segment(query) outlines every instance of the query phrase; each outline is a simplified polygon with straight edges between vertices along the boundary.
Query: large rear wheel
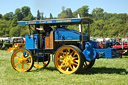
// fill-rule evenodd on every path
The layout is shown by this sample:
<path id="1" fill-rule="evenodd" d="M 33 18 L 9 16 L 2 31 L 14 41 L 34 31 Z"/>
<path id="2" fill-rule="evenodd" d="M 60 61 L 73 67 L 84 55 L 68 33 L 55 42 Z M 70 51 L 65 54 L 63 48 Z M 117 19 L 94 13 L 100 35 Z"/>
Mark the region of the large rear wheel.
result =
<path id="1" fill-rule="evenodd" d="M 56 52 L 54 61 L 55 65 L 59 72 L 60 71 L 62 73 L 66 74 L 77 73 L 82 68 L 84 61 L 84 57 L 82 52 L 78 47 L 71 45 L 67 45 L 60 47 Z"/>
<path id="2" fill-rule="evenodd" d="M 13 68 L 18 71 L 23 71 L 23 72 L 31 70 L 31 68 L 32 68 L 34 64 L 33 57 L 31 51 L 30 51 L 26 49 L 19 49 L 15 51 L 14 52 L 11 57 L 11 63 Z"/>

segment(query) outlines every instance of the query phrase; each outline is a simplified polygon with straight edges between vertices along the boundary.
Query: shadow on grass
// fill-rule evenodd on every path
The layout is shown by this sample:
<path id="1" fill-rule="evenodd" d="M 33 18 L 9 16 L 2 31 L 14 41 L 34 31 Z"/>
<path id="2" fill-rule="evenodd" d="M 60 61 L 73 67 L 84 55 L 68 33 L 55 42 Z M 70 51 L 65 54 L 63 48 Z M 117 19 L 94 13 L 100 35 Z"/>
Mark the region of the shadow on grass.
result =
<path id="1" fill-rule="evenodd" d="M 95 67 L 90 69 L 84 70 L 82 70 L 78 73 L 76 74 L 90 74 L 88 75 L 93 74 L 113 74 L 126 75 L 128 74 L 128 72 L 124 69 L 110 68 L 103 67 L 99 68 L 97 67 Z M 54 71 L 59 71 L 54 67 L 45 67 L 47 68 L 42 68 L 31 71 L 34 72 L 38 72 L 43 70 Z"/>
<path id="2" fill-rule="evenodd" d="M 82 70 L 77 74 L 105 74 L 103 73 L 110 74 L 114 74 L 127 75 L 128 73 L 125 69 L 122 69 L 112 68 L 100 67 L 102 68 L 95 67 L 93 68 L 91 68 L 86 70 Z"/>
<path id="3" fill-rule="evenodd" d="M 37 69 L 30 71 L 33 72 L 38 72 L 43 70 L 56 71 L 58 70 L 54 67 L 46 67 L 44 68 L 35 68 Z"/>

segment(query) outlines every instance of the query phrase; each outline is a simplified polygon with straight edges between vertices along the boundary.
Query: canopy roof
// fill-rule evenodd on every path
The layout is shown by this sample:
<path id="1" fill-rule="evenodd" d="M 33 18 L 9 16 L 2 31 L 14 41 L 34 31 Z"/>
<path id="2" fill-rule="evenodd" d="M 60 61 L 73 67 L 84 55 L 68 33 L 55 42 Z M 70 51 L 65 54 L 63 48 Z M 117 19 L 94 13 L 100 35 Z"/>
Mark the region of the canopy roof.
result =
<path id="1" fill-rule="evenodd" d="M 92 23 L 93 21 L 93 20 L 89 18 L 68 18 L 64 19 L 58 19 L 44 20 L 40 20 L 26 21 L 18 21 L 18 24 L 21 25 L 32 25 L 39 24 L 46 25 L 44 24 L 54 25 L 58 25 L 56 24 L 63 25 L 76 24 L 81 24 L 82 21 L 83 24 Z"/>

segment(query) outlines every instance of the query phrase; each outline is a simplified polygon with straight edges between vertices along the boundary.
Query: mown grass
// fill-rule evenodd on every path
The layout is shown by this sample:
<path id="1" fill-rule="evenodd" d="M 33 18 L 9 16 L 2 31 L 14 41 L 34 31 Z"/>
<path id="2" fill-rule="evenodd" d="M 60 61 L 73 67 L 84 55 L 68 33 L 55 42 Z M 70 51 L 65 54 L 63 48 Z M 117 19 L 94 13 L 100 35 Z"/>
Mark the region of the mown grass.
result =
<path id="1" fill-rule="evenodd" d="M 97 59 L 93 67 L 93 68 L 90 69 L 85 71 L 82 70 L 79 74 L 67 74 L 69 75 L 59 73 L 54 66 L 54 62 L 51 60 L 50 64 L 44 69 L 38 69 L 34 68 L 29 72 L 21 72 L 15 71 L 12 67 L 10 61 L 11 63 L 11 52 L 7 52 L 2 50 L 0 50 L 0 85 L 128 85 L 128 58 L 127 56 L 122 58 L 110 59 Z"/>

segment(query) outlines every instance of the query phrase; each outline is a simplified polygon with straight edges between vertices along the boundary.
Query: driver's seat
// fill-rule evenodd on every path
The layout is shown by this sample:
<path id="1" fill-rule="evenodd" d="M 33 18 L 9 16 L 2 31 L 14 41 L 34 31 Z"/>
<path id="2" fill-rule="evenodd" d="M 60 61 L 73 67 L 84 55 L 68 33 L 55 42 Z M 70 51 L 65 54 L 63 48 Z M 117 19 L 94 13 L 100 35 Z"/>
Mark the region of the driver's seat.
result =
<path id="1" fill-rule="evenodd" d="M 48 37 L 47 35 L 45 38 L 45 49 L 54 49 L 54 45 L 52 44 L 54 44 L 53 37 L 53 31 L 51 31 Z"/>

